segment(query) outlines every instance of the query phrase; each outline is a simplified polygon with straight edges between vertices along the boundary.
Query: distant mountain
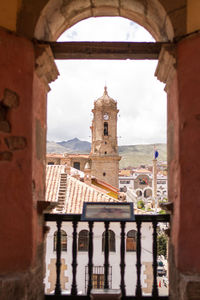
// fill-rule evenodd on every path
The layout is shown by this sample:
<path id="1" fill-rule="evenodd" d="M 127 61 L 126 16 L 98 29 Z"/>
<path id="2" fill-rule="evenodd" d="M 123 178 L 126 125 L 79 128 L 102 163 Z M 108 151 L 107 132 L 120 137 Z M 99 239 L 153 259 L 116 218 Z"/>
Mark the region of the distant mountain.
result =
<path id="1" fill-rule="evenodd" d="M 148 144 L 146 145 L 131 145 L 119 146 L 119 155 L 122 157 L 120 163 L 120 168 L 126 168 L 130 166 L 132 167 L 136 167 L 142 165 L 148 165 L 152 164 L 152 160 L 154 155 L 154 145 L 159 152 L 158 161 L 166 161 L 167 159 L 167 145 L 165 144 Z"/>
<path id="2" fill-rule="evenodd" d="M 147 145 L 127 145 L 118 147 L 119 151 L 119 155 L 122 157 L 120 163 L 120 168 L 135 167 L 139 166 L 143 164 L 152 164 L 153 154 L 155 145 L 159 153 L 158 160 L 161 161 L 167 161 L 167 151 L 166 144 L 149 144 Z M 91 143 L 86 141 L 82 141 L 77 138 L 73 138 L 75 139 L 59 142 L 51 142 L 47 141 L 47 153 L 81 153 L 86 154 L 90 153 Z"/>
<path id="3" fill-rule="evenodd" d="M 53 141 L 47 141 L 47 153 L 62 153 L 67 152 L 67 149 L 61 145 L 60 145 L 57 143 Z"/>
<path id="4" fill-rule="evenodd" d="M 58 142 L 57 144 L 62 146 L 63 147 L 67 148 L 70 151 L 74 153 L 89 153 L 91 149 L 91 143 L 90 143 L 86 141 L 82 141 L 77 138 L 74 138 L 74 139 L 66 141 Z"/>

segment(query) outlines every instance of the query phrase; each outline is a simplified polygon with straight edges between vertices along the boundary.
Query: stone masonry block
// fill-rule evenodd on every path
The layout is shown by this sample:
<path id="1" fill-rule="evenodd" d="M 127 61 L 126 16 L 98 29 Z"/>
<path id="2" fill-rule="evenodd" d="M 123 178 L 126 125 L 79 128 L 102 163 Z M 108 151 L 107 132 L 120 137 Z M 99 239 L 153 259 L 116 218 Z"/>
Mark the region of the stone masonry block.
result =
<path id="1" fill-rule="evenodd" d="M 15 108 L 19 106 L 19 98 L 18 94 L 11 90 L 7 89 L 5 89 L 4 92 L 3 104 L 8 107 L 11 108 Z"/>
<path id="2" fill-rule="evenodd" d="M 27 145 L 27 141 L 26 138 L 22 137 L 14 136 L 9 137 L 5 138 L 5 142 L 9 149 L 9 150 L 13 151 L 14 150 L 20 150 L 24 149 Z"/>
<path id="3" fill-rule="evenodd" d="M 61 8 L 61 12 L 66 18 L 67 19 L 75 16 L 82 12 L 82 11 L 90 9 L 90 0 L 86 0 L 84 1 L 80 0 L 68 1 L 69 0 L 63 2 L 63 6 Z"/>
<path id="4" fill-rule="evenodd" d="M 135 1 L 129 0 L 122 0 L 120 1 L 121 7 L 121 9 L 128 10 L 126 11 L 137 13 L 139 15 L 143 15 L 143 16 L 147 14 L 148 6 L 146 1 L 144 0 L 133 0 Z"/>
<path id="5" fill-rule="evenodd" d="M 0 105 L 0 121 L 2 121 L 6 120 L 7 109 L 6 108 L 1 102 Z"/>
<path id="6" fill-rule="evenodd" d="M 3 151 L 5 152 L 0 152 L 0 161 L 11 161 L 13 156 L 13 153 L 8 151 Z"/>
<path id="7" fill-rule="evenodd" d="M 119 1 L 117 0 L 93 0 L 92 2 L 95 8 L 96 7 L 103 6 L 107 6 L 116 7 L 114 8 L 119 7 Z"/>
<path id="8" fill-rule="evenodd" d="M 11 132 L 11 127 L 8 121 L 0 121 L 0 131 L 8 133 Z"/>
<path id="9" fill-rule="evenodd" d="M 102 6 L 104 7 L 93 8 L 93 16 L 119 16 L 119 9 L 114 7 L 115 8 L 107 6 Z"/>

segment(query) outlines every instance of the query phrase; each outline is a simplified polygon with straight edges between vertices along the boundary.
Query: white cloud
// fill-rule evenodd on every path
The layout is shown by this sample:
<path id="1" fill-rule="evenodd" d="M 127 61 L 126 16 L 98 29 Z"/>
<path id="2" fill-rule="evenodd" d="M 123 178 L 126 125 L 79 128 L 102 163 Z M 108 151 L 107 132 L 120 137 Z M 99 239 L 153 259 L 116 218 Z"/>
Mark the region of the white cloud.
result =
<path id="1" fill-rule="evenodd" d="M 106 81 L 108 88 L 108 92 L 111 97 L 118 101 L 119 114 L 118 123 L 118 134 L 121 138 L 118 141 L 119 144 L 132 144 L 147 143 L 166 142 L 166 95 L 163 89 L 164 86 L 154 77 L 154 73 L 157 63 L 156 61 L 138 61 L 128 60 L 124 61 L 104 60 L 62 60 L 56 61 L 60 74 L 59 79 L 50 85 L 52 90 L 49 94 L 48 101 L 48 140 L 67 140 L 76 137 L 81 139 L 90 141 L 91 137 L 90 128 L 92 117 L 91 109 L 93 108 L 93 102 L 103 94 L 103 89 Z M 117 17 L 111 18 L 92 18 L 79 23 L 68 30 L 61 36 L 60 40 L 70 40 L 77 41 L 86 40 L 123 41 L 127 40 L 132 41 L 154 41 L 149 33 L 141 27 L 129 20 Z"/>

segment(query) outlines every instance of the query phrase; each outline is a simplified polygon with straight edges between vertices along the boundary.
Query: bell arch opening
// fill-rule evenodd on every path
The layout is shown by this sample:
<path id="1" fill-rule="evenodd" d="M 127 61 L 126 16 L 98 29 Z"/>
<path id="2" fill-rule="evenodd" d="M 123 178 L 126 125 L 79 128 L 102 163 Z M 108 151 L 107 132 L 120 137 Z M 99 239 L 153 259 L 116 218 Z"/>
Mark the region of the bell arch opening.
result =
<path id="1" fill-rule="evenodd" d="M 79 107 L 81 112 L 81 118 L 83 118 L 83 116 L 84 106 L 81 106 L 83 102 L 86 106 L 85 101 L 80 101 L 81 100 L 83 99 L 79 99 Z M 77 89 L 80 94 L 80 92 L 83 87 L 83 85 L 77 85 L 78 87 L 78 90 L 77 88 L 76 91 L 77 93 Z M 78 64 L 76 65 L 77 67 L 79 63 L 79 69 L 80 67 L 80 61 L 75 61 L 74 60 L 74 64 L 75 62 Z M 128 60 L 125 62 L 130 65 L 132 63 Z M 66 89 L 70 88 L 66 85 L 68 84 L 66 81 L 65 87 Z M 107 177 L 107 173 L 103 173 L 105 177 Z M 91 97 L 91 100 L 95 100 L 95 98 Z M 71 123 L 71 128 L 75 128 L 74 127 Z M 76 72 L 78 71 L 74 70 L 74 74 L 76 74 Z M 80 126 L 80 123 L 77 122 L 78 126 Z M 55 114 L 55 110 L 52 110 L 54 114 Z M 66 125 L 65 129 L 69 128 L 69 126 L 67 127 Z M 87 76 L 83 77 L 86 81 L 86 77 Z M 52 87 L 52 91 L 54 89 L 53 85 Z M 101 94 L 99 95 L 97 92 L 97 96 L 100 96 Z M 112 94 L 112 92 L 108 92 L 110 93 L 111 96 Z M 77 111 L 75 111 L 75 114 L 77 114 Z M 108 88 L 109 86 L 109 81 L 108 83 Z M 70 97 L 65 97 L 68 98 L 70 99 Z M 62 78 L 62 74 L 61 72 L 61 76 Z M 69 78 L 68 76 L 68 80 L 69 82 Z M 57 105 L 58 106 L 59 106 L 58 102 Z M 104 82 L 101 83 L 104 84 Z M 89 107 L 88 104 L 87 107 Z M 146 115 L 144 114 L 143 114 L 144 116 Z M 96 64 L 96 61 L 95 62 Z M 101 62 L 102 64 L 102 61 Z M 119 73 L 119 70 L 118 71 Z M 132 79 L 133 81 L 133 78 Z M 102 87 L 103 89 L 103 86 Z M 83 93 L 82 94 L 83 96 Z M 85 96 L 84 97 L 85 99 Z M 142 192 L 141 193 L 142 195 Z"/>
<path id="2" fill-rule="evenodd" d="M 130 1 L 106 1 L 102 0 L 96 1 L 83 0 L 75 1 L 65 1 L 49 0 L 48 2 L 41 12 L 35 27 L 34 37 L 40 40 L 51 41 L 57 40 L 61 34 L 75 24 L 82 20 L 92 17 L 112 16 L 114 17 L 119 16 L 133 21 L 144 27 L 152 35 L 156 41 L 172 41 L 174 34 L 173 27 L 169 17 L 164 8 L 158 0 L 146 1 L 140 1 L 136 0 Z"/>

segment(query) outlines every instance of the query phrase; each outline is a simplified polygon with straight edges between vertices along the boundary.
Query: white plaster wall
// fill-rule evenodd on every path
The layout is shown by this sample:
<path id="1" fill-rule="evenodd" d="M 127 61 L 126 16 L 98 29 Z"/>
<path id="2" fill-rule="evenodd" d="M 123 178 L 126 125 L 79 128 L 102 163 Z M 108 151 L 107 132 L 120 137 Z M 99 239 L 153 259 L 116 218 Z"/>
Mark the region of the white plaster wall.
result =
<path id="1" fill-rule="evenodd" d="M 127 188 L 134 189 L 134 178 L 132 177 L 119 177 L 119 188 L 123 188 L 125 185 Z M 122 183 L 120 182 L 124 182 L 126 181 L 130 181 L 130 183 Z"/>
<path id="2" fill-rule="evenodd" d="M 115 289 L 119 288 L 120 284 L 120 233 L 121 231 L 119 223 L 111 223 L 109 228 L 115 232 L 116 244 L 116 252 L 109 252 L 109 263 L 112 268 L 112 288 Z M 135 294 L 136 280 L 137 280 L 136 273 L 136 252 L 126 252 L 125 255 L 126 266 L 125 275 L 125 282 L 127 295 Z M 62 229 L 66 231 L 67 235 L 67 252 L 62 251 L 61 258 L 64 258 L 67 269 L 64 274 L 70 279 L 65 285 L 65 289 L 69 291 L 71 290 L 72 278 L 72 269 L 71 265 L 72 261 L 72 223 L 68 222 L 62 224 Z M 104 252 L 102 252 L 102 235 L 105 229 L 103 223 L 94 223 L 93 233 L 94 231 L 94 245 L 93 266 L 104 266 Z M 144 223 L 141 230 L 142 236 L 141 241 L 142 251 L 141 262 L 152 262 L 152 228 L 149 223 Z M 85 293 L 85 267 L 88 262 L 88 252 L 78 252 L 77 261 L 78 259 L 77 274 L 77 287 L 79 293 Z M 51 258 L 56 258 L 56 254 L 53 250 L 53 239 L 54 233 L 57 229 L 56 224 L 52 222 L 48 222 L 47 225 L 51 228 L 47 236 L 46 249 L 46 268 L 48 267 Z M 88 229 L 88 224 L 84 222 L 78 223 L 77 234 L 83 229 Z M 129 230 L 134 229 L 136 230 L 136 223 L 126 223 L 126 230 L 125 228 L 126 235 Z M 50 286 L 48 280 L 49 272 L 47 269 L 44 282 L 45 284 L 45 292 Z M 143 264 L 141 276 L 142 286 L 145 287 L 144 265 Z"/>

